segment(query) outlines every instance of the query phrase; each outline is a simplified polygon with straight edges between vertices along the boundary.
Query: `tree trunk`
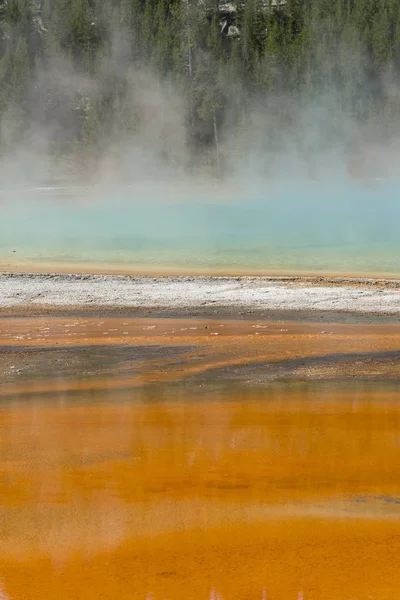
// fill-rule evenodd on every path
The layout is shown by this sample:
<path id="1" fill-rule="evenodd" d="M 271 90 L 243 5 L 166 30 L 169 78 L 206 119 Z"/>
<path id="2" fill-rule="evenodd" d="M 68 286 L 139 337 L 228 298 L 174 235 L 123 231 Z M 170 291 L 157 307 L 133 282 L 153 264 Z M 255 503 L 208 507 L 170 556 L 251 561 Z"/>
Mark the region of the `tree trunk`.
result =
<path id="1" fill-rule="evenodd" d="M 216 157 L 216 175 L 219 180 L 220 177 L 220 158 L 219 153 L 218 134 L 217 125 L 215 111 L 214 114 L 213 120 L 214 134 L 215 149 Z"/>

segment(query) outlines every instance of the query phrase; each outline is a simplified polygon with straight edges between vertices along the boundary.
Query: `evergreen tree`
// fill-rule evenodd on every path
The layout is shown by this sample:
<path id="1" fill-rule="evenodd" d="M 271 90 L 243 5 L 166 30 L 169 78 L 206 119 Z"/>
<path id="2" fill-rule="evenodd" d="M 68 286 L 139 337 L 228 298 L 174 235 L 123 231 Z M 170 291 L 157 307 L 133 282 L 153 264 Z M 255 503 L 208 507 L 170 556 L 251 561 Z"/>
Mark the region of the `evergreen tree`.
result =
<path id="1" fill-rule="evenodd" d="M 243 133 L 249 118 L 249 106 L 255 106 L 272 116 L 265 128 L 265 138 L 270 146 L 294 124 L 301 109 L 319 102 L 335 102 L 339 111 L 368 126 L 381 123 L 383 131 L 396 124 L 400 111 L 398 88 L 400 69 L 400 3 L 396 0 L 288 0 L 282 6 L 268 0 L 249 0 L 226 3 L 209 0 L 0 0 L 0 118 L 3 125 L 0 144 L 12 144 L 22 138 L 34 121 L 54 131 L 54 145 L 60 153 L 76 152 L 96 156 L 112 141 L 135 135 L 141 123 L 140 87 L 143 73 L 150 73 L 158 80 L 179 89 L 184 113 L 182 117 L 192 152 L 212 155 L 214 162 L 220 162 L 225 130 Z"/>

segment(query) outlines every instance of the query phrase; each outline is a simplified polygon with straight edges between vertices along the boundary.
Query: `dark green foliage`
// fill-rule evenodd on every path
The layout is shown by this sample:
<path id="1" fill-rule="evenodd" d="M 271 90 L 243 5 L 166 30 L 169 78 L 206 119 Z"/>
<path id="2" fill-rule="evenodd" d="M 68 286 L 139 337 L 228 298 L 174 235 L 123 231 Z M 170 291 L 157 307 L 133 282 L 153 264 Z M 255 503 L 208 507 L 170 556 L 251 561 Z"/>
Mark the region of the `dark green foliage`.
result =
<path id="1" fill-rule="evenodd" d="M 223 138 L 225 128 L 232 130 L 243 128 L 249 106 L 257 106 L 273 115 L 274 126 L 267 131 L 289 127 L 296 117 L 296 111 L 323 98 L 360 123 L 380 122 L 387 124 L 400 116 L 398 81 L 400 70 L 400 2 L 396 0 L 287 0 L 283 4 L 269 0 L 233 0 L 232 4 L 208 0 L 0 0 L 0 120 L 8 126 L 1 129 L 0 148 L 20 140 L 34 121 L 52 128 L 56 150 L 67 153 L 80 149 L 97 153 L 110 142 L 132 135 L 143 125 L 143 72 L 152 73 L 158 81 L 179 91 L 189 147 L 193 149 L 211 147 Z"/>

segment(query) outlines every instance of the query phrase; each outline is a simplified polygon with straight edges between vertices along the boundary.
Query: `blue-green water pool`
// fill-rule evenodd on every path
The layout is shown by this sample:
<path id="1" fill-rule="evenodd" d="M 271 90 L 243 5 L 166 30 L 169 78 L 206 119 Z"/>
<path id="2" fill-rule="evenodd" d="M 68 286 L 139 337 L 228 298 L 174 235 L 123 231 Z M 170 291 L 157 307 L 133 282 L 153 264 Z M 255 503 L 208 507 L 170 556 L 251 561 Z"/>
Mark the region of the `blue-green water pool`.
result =
<path id="1" fill-rule="evenodd" d="M 222 197 L 216 188 L 211 195 L 209 187 L 203 198 L 200 185 L 174 202 L 171 184 L 157 187 L 157 195 L 151 186 L 142 186 L 139 191 L 132 189 L 98 190 L 88 198 L 86 190 L 33 190 L 29 191 L 5 190 L 0 194 L 0 262 L 11 264 L 24 262 L 85 263 L 100 266 L 105 263 L 126 269 L 141 267 L 160 269 L 239 271 L 343 273 L 356 273 L 372 275 L 400 275 L 400 187 L 395 180 L 381 180 L 368 185 L 346 181 L 321 183 L 300 182 L 254 185 L 247 191 L 235 193 L 232 198 Z"/>

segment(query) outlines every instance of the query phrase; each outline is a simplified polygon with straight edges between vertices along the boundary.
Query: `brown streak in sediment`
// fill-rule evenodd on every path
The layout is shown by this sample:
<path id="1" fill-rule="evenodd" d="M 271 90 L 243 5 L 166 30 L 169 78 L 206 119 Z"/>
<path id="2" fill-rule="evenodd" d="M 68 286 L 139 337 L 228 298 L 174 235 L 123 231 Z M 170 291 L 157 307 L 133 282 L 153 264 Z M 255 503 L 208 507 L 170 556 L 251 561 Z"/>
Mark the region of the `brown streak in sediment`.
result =
<path id="1" fill-rule="evenodd" d="M 287 323 L 222 321 L 212 320 L 104 318 L 100 319 L 4 319 L 0 321 L 0 340 L 7 351 L 3 357 L 14 349 L 77 348 L 94 346 L 136 348 L 147 346 L 171 348 L 178 347 L 188 347 L 173 365 L 167 357 L 141 360 L 139 374 L 132 375 L 130 361 L 121 361 L 116 367 L 112 378 L 101 375 L 88 376 L 83 380 L 65 380 L 19 383 L 4 383 L 0 387 L 0 395 L 36 392 L 100 389 L 119 389 L 151 383 L 173 381 L 183 377 L 197 375 L 210 370 L 258 363 L 273 364 L 300 358 L 323 357 L 346 353 L 365 356 L 370 352 L 394 351 L 400 349 L 400 325 L 355 325 Z M 119 331 L 126 329 L 128 335 L 121 336 Z M 44 340 L 45 330 L 48 337 Z M 197 327 L 194 331 L 188 327 Z M 28 335 L 34 339 L 25 339 Z"/>
<path id="2" fill-rule="evenodd" d="M 131 375 L 96 378 L 87 376 L 84 381 L 71 381 L 67 379 L 42 382 L 4 384 L 0 386 L 0 395 L 35 393 L 56 391 L 60 392 L 82 390 L 106 390 L 130 388 L 154 383 L 171 382 L 187 377 L 203 374 L 209 371 L 231 367 L 265 363 L 269 365 L 280 364 L 293 359 L 303 358 L 332 356 L 332 361 L 336 358 L 331 349 L 316 348 L 306 351 L 302 348 L 294 348 L 290 351 L 283 349 L 279 352 L 263 354 L 257 352 L 251 356 L 240 356 L 224 360 L 218 359 L 217 348 L 213 347 L 214 356 L 210 355 L 207 362 L 203 362 L 194 366 L 188 366 L 183 355 L 182 362 L 179 366 L 169 366 L 167 361 L 164 365 L 158 360 L 147 360 L 139 375 Z M 385 339 L 383 347 L 374 340 L 374 351 L 381 350 L 398 349 L 400 345 L 398 340 L 392 340 L 394 345 L 389 345 Z M 352 346 L 346 350 L 355 354 L 362 351 L 359 346 Z M 222 346 L 219 351 L 230 351 Z M 123 363 L 118 372 L 124 371 Z M 192 359 L 197 357 L 192 351 Z M 165 373 L 159 370 L 168 368 Z M 342 345 L 342 349 L 346 346 Z"/>

